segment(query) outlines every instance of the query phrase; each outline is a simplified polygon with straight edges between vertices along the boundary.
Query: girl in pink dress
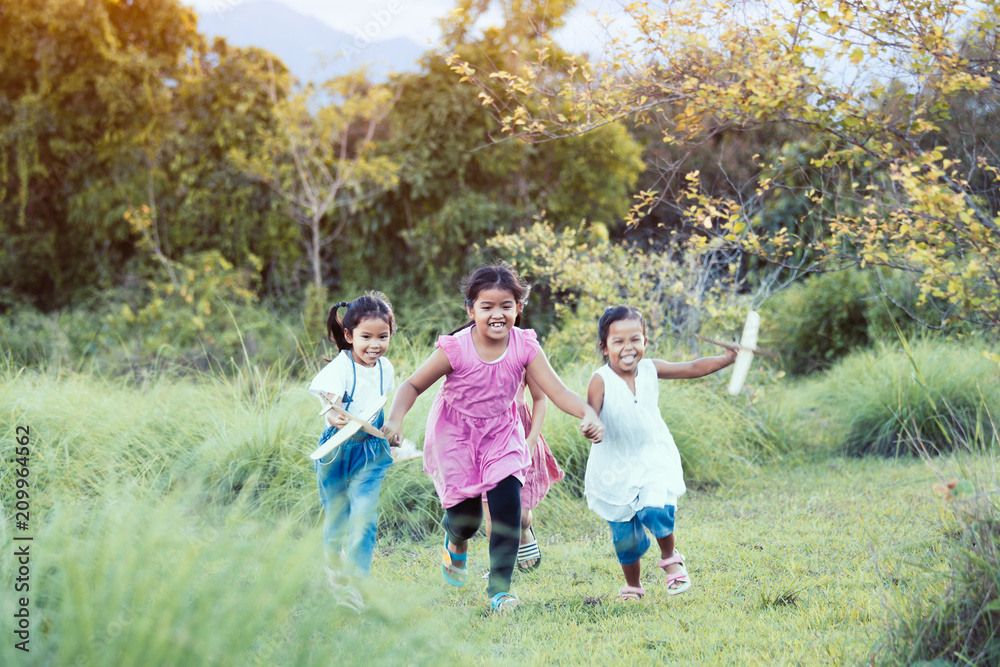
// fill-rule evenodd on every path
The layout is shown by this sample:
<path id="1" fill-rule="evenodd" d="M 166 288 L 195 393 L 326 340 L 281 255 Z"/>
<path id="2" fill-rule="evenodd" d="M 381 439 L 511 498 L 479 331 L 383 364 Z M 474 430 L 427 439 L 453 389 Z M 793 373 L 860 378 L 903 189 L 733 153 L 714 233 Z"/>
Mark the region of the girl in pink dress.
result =
<path id="1" fill-rule="evenodd" d="M 420 394 L 446 375 L 427 419 L 424 447 L 424 469 L 431 477 L 446 513 L 443 521 L 446 534 L 441 570 L 447 582 L 458 587 L 468 582 L 467 553 L 469 539 L 477 532 L 482 521 L 481 494 L 486 493 L 494 522 L 490 542 L 490 575 L 488 591 L 491 610 L 500 612 L 512 609 L 519 603 L 509 590 L 520 534 L 521 490 L 531 460 L 525 444 L 525 431 L 514 400 L 525 374 L 561 410 L 580 419 L 581 434 L 595 442 L 602 440 L 604 428 L 593 409 L 578 395 L 567 388 L 552 369 L 533 332 L 515 327 L 529 289 L 507 264 L 480 267 L 465 281 L 465 306 L 472 323 L 438 340 L 436 349 L 425 363 L 398 388 L 382 433 L 392 442 L 400 441 L 402 421 Z"/>

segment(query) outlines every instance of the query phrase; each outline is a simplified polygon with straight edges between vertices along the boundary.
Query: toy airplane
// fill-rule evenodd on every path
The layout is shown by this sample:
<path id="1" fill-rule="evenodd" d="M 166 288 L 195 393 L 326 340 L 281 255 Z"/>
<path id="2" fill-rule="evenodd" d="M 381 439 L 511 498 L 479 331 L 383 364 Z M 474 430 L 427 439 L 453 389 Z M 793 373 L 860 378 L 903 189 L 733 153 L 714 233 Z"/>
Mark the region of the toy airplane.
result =
<path id="1" fill-rule="evenodd" d="M 757 312 L 751 310 L 748 314 L 739 344 L 715 340 L 696 334 L 697 337 L 709 343 L 738 352 L 733 366 L 733 370 L 728 389 L 728 393 L 734 396 L 739 394 L 745 382 L 754 354 L 770 357 L 778 356 L 774 351 L 756 347 L 761 318 Z"/>
<path id="2" fill-rule="evenodd" d="M 349 422 L 309 455 L 312 460 L 319 460 L 361 430 L 373 436 L 383 438 L 382 432 L 374 426 L 370 422 L 386 404 L 388 395 L 383 395 L 362 411 L 360 415 L 354 415 L 349 413 L 340 406 L 340 398 L 335 404 L 324 400 L 325 407 L 319 412 L 321 416 L 332 410 L 348 418 Z"/>

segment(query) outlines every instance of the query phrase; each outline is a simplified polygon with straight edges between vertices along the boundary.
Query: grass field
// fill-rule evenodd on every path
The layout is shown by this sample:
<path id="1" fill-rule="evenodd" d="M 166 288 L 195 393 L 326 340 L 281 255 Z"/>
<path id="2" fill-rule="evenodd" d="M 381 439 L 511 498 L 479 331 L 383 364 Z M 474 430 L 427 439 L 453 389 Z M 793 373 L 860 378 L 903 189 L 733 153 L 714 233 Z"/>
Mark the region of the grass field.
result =
<path id="1" fill-rule="evenodd" d="M 497 618 L 484 614 L 484 581 L 455 590 L 443 583 L 437 567 L 438 540 L 420 547 L 393 543 L 377 561 L 373 583 L 401 578 L 435 593 L 425 602 L 434 613 L 454 618 L 454 634 L 470 643 L 486 642 L 476 655 L 485 662 L 523 660 L 533 664 L 675 663 L 680 664 L 854 664 L 865 662 L 887 625 L 887 603 L 904 591 L 934 596 L 927 569 L 941 571 L 945 537 L 940 528 L 941 502 L 931 490 L 937 476 L 921 461 L 850 460 L 835 459 L 819 465 L 797 466 L 770 465 L 712 491 L 691 491 L 682 501 L 678 516 L 678 547 L 687 556 L 694 587 L 686 594 L 668 598 L 652 550 L 643 560 L 644 601 L 620 604 L 614 597 L 623 581 L 605 525 L 578 500 L 558 496 L 545 502 L 536 514 L 544 565 L 533 573 L 515 575 L 514 588 L 525 603 L 515 616 Z M 470 567 L 483 572 L 487 561 L 485 538 L 471 548 Z"/>
<path id="2" fill-rule="evenodd" d="M 470 552 L 471 582 L 459 590 L 444 583 L 440 573 L 440 509 L 418 460 L 392 466 L 382 493 L 380 535 L 371 580 L 362 587 L 369 609 L 360 617 L 338 609 L 322 572 L 318 504 L 308 453 L 315 444 L 317 416 L 311 397 L 285 373 L 248 367 L 233 376 L 102 377 L 77 370 L 24 370 L 9 362 L 0 369 L 0 412 L 4 521 L 0 528 L 4 630 L 0 665 L 282 665 L 471 663 L 476 664 L 867 664 L 887 634 L 933 608 L 947 588 L 952 547 L 961 534 L 950 504 L 931 488 L 946 479 L 970 480 L 973 489 L 996 488 L 994 431 L 982 431 L 987 453 L 970 454 L 968 446 L 936 459 L 839 457 L 830 434 L 845 431 L 833 405 L 821 410 L 808 401 L 824 392 L 821 384 L 772 386 L 755 402 L 723 400 L 715 381 L 664 384 L 663 402 L 688 417 L 671 422 L 694 483 L 678 510 L 678 548 L 687 556 L 694 587 L 686 594 L 668 599 L 652 551 L 643 560 L 645 600 L 623 604 L 614 599 L 622 580 L 606 526 L 579 498 L 579 476 L 587 445 L 573 435 L 572 420 L 554 414 L 545 434 L 570 473 L 535 513 L 544 562 L 537 572 L 515 574 L 514 589 L 524 603 L 512 616 L 494 617 L 485 612 L 486 539 L 474 539 Z M 15 536 L 30 535 L 30 653 L 18 651 L 11 630 L 17 610 Z M 16 528 L 15 426 L 31 425 L 30 530 Z M 418 440 L 432 392 L 426 393 L 407 419 L 406 432 Z M 571 369 L 565 376 L 572 387 L 586 379 L 586 369 Z M 996 596 L 995 587 L 984 592 L 988 617 Z"/>
<path id="3" fill-rule="evenodd" d="M 140 498 L 123 491 L 92 504 L 66 502 L 47 517 L 33 543 L 34 629 L 31 655 L 12 653 L 9 641 L 2 649 L 3 664 L 428 664 L 451 658 L 481 663 L 578 664 L 650 663 L 701 664 L 856 664 L 865 662 L 888 626 L 891 605 L 912 595 L 932 600 L 941 581 L 926 574 L 944 569 L 943 502 L 930 490 L 938 476 L 922 461 L 833 460 L 815 466 L 768 466 L 714 490 L 693 490 L 683 499 L 678 520 L 678 545 L 688 558 L 694 587 L 686 594 L 668 599 L 652 551 L 643 560 L 644 601 L 623 604 L 614 599 L 621 577 L 604 524 L 579 499 L 555 492 L 537 511 L 537 526 L 545 564 L 533 573 L 515 575 L 514 589 L 524 602 L 516 614 L 499 618 L 486 613 L 485 591 L 486 539 L 475 539 L 470 552 L 471 582 L 459 590 L 446 585 L 440 576 L 438 536 L 420 542 L 382 537 L 365 594 L 372 611 L 360 617 L 339 612 L 322 575 L 318 527 L 253 520 L 234 507 L 219 516 L 195 515 L 181 498 Z M 12 618 L 11 600 L 7 598 L 4 616 Z"/>

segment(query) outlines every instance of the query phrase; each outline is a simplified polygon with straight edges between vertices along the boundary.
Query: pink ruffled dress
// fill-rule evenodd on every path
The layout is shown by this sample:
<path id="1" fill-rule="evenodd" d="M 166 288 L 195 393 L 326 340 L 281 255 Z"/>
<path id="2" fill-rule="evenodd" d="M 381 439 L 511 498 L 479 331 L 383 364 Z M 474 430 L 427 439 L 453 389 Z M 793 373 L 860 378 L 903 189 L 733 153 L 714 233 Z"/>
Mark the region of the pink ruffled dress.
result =
<path id="1" fill-rule="evenodd" d="M 540 351 L 535 332 L 514 327 L 510 331 L 507 349 L 500 358 L 492 362 L 484 362 L 476 352 L 469 327 L 453 335 L 440 336 L 436 345 L 446 353 L 453 371 L 446 376 L 428 415 L 424 445 L 424 470 L 431 478 L 444 508 L 449 508 L 468 498 L 479 497 L 511 474 L 524 484 L 530 460 L 525 443 L 525 432 L 515 401 L 526 367 Z"/>
<path id="2" fill-rule="evenodd" d="M 531 463 L 525 475 L 524 483 L 521 494 L 522 509 L 526 510 L 533 509 L 543 500 L 553 483 L 561 480 L 564 476 L 564 472 L 559 466 L 543 436 L 539 435 L 535 451 L 531 453 Z M 522 381 L 515 398 L 515 403 L 526 435 L 531 430 L 532 422 L 532 415 L 525 398 L 526 382 Z"/>

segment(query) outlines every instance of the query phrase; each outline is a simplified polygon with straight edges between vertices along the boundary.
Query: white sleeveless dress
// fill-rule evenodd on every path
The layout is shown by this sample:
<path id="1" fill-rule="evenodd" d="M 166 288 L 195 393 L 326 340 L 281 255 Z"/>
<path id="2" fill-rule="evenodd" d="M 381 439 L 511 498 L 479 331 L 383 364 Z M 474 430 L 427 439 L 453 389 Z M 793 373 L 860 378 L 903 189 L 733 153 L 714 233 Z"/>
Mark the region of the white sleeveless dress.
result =
<path id="1" fill-rule="evenodd" d="M 627 522 L 642 508 L 676 505 L 678 497 L 686 492 L 680 456 L 671 434 L 660 414 L 658 406 L 658 377 L 652 360 L 644 359 L 639 362 L 634 395 L 626 382 L 606 364 L 594 372 L 604 379 L 604 399 L 600 418 L 606 428 L 603 442 L 592 444 L 585 476 L 585 494 L 589 507 L 606 521 Z"/>

